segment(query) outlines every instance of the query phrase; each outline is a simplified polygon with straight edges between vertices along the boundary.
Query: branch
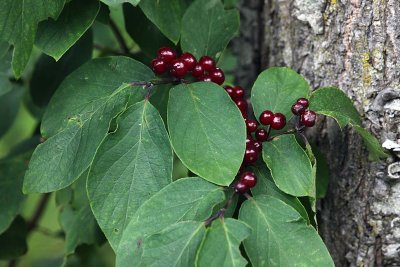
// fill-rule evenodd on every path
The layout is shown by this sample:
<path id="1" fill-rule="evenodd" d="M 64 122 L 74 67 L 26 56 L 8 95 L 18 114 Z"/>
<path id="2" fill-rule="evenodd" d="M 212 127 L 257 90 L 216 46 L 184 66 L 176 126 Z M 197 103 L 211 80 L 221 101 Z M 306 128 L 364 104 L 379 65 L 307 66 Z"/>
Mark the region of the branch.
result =
<path id="1" fill-rule="evenodd" d="M 110 26 L 118 42 L 120 47 L 124 54 L 129 54 L 130 52 L 130 50 L 127 45 L 118 27 L 115 22 L 111 19 L 110 20 Z"/>
<path id="2" fill-rule="evenodd" d="M 296 129 L 289 129 L 289 130 L 282 132 L 270 137 L 270 138 L 267 139 L 267 141 L 270 141 L 277 137 L 282 135 L 296 133 Z"/>
<path id="3" fill-rule="evenodd" d="M 210 217 L 206 220 L 204 222 L 205 226 L 206 226 L 210 225 L 213 221 L 219 218 L 225 217 L 224 216 L 225 212 L 227 208 L 232 202 L 233 198 L 236 193 L 236 191 L 233 191 L 233 192 L 230 196 L 227 201 L 221 209 L 215 214 Z"/>

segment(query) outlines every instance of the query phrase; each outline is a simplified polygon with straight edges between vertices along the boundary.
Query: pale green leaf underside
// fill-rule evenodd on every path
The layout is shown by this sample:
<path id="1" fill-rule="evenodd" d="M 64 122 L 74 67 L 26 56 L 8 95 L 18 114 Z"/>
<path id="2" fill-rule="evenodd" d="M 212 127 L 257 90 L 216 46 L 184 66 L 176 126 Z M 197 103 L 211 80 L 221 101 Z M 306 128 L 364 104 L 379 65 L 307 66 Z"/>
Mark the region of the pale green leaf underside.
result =
<path id="1" fill-rule="evenodd" d="M 159 113 L 146 99 L 127 108 L 117 119 L 117 130 L 107 135 L 97 151 L 89 172 L 87 183 L 87 189 L 91 207 L 96 218 L 112 247 L 116 249 L 124 229 L 136 211 L 145 201 L 172 181 L 172 163 L 173 155 L 166 129 Z"/>
<path id="2" fill-rule="evenodd" d="M 242 162 L 245 148 L 246 129 L 242 115 L 223 88 L 207 81 L 193 84 L 182 84 L 171 89 L 168 105 L 168 127 L 173 148 L 180 159 L 192 172 L 209 181 L 217 184 L 228 186 L 233 180 Z"/>
<path id="3" fill-rule="evenodd" d="M 239 219 L 247 223 L 253 230 L 250 236 L 244 242 L 244 246 L 253 267 L 266 266 L 289 266 L 308 267 L 312 266 L 325 267 L 333 267 L 334 264 L 325 245 L 315 229 L 311 225 L 307 225 L 306 221 L 291 207 L 280 200 L 268 196 L 260 195 L 245 201 L 242 205 L 240 210 Z"/>

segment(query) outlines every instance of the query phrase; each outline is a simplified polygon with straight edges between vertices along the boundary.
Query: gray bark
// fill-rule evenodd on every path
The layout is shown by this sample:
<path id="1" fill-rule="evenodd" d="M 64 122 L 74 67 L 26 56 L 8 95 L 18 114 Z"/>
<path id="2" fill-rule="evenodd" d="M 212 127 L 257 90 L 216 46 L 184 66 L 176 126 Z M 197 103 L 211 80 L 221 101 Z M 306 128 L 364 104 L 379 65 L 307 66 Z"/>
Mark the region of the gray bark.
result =
<path id="1" fill-rule="evenodd" d="M 327 86 L 336 86 L 342 89 L 354 102 L 357 109 L 362 115 L 364 124 L 382 143 L 387 140 L 400 143 L 400 0 L 275 0 L 255 1 L 242 0 L 240 4 L 242 23 L 241 35 L 234 43 L 234 49 L 239 57 L 238 83 L 249 88 L 260 70 L 270 66 L 289 66 L 305 76 L 312 88 Z M 392 152 L 388 159 L 377 162 L 368 161 L 368 154 L 358 135 L 350 129 L 340 130 L 331 119 L 320 119 L 318 125 L 307 133 L 327 156 L 331 170 L 331 177 L 328 196 L 319 203 L 320 213 L 320 231 L 334 259 L 337 266 L 400 266 L 400 152 Z"/>

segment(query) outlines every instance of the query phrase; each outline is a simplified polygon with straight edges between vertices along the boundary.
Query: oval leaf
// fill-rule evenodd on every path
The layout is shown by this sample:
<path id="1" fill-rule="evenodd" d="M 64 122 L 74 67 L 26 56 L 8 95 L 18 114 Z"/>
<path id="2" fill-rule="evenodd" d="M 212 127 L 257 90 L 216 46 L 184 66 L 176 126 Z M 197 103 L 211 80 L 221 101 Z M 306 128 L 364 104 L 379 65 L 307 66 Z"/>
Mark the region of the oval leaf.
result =
<path id="1" fill-rule="evenodd" d="M 186 84 L 182 84 L 171 89 L 168 105 L 168 127 L 173 148 L 178 156 L 187 167 L 194 173 L 213 183 L 228 186 L 233 180 L 242 162 L 245 149 L 246 130 L 243 118 L 240 112 L 228 95 L 221 87 L 209 82 L 201 82 L 203 83 Z"/>
<path id="2" fill-rule="evenodd" d="M 117 119 L 118 129 L 107 136 L 98 149 L 89 172 L 87 183 L 87 190 L 93 212 L 99 224 L 113 248 L 117 247 L 123 231 L 135 212 L 141 205 L 145 201 L 172 181 L 172 163 L 173 155 L 166 129 L 159 112 L 146 100 L 135 104 L 122 113 Z"/>
<path id="3" fill-rule="evenodd" d="M 307 225 L 306 221 L 291 207 L 280 200 L 272 197 L 260 195 L 250 199 L 244 202 L 240 210 L 239 219 L 250 225 L 253 230 L 250 236 L 244 242 L 244 246 L 253 267 L 265 266 L 335 266 L 326 247 L 316 231 L 311 225 Z"/>
<path id="4" fill-rule="evenodd" d="M 272 141 L 263 143 L 263 158 L 271 172 L 274 181 L 278 188 L 289 195 L 298 196 L 314 196 L 315 193 L 314 184 L 315 186 L 311 163 L 306 153 L 297 142 L 294 135 L 283 135 L 273 139 Z"/>

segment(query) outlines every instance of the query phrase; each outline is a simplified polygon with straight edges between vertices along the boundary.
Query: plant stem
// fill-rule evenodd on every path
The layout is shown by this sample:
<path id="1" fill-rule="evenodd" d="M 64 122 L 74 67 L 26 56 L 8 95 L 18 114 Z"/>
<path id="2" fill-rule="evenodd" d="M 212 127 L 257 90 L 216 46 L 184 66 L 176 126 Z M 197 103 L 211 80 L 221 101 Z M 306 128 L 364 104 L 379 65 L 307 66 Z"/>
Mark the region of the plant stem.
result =
<path id="1" fill-rule="evenodd" d="M 296 132 L 296 129 L 289 129 L 289 130 L 282 132 L 270 137 L 270 138 L 267 139 L 267 141 L 270 141 L 279 136 L 287 134 L 291 134 Z"/>
<path id="2" fill-rule="evenodd" d="M 118 27 L 115 22 L 111 19 L 110 20 L 110 26 L 116 38 L 123 53 L 128 55 L 130 52 L 130 50 L 127 45 Z"/>
<path id="3" fill-rule="evenodd" d="M 210 217 L 208 219 L 204 221 L 205 226 L 206 226 L 210 225 L 213 221 L 219 218 L 225 217 L 224 216 L 225 212 L 229 205 L 232 203 L 233 199 L 233 198 L 236 193 L 234 190 L 233 192 L 230 196 L 227 201 L 221 209 L 216 213 Z"/>

